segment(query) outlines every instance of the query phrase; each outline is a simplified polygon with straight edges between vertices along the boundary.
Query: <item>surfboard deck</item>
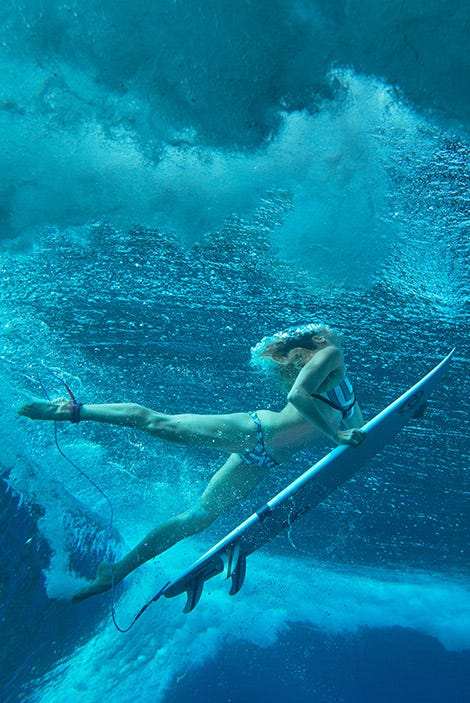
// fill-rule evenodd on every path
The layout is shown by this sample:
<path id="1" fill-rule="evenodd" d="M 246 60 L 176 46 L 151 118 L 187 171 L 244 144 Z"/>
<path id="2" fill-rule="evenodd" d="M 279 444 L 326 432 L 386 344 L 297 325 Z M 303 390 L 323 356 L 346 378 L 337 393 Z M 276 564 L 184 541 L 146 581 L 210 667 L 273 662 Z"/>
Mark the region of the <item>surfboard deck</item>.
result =
<path id="1" fill-rule="evenodd" d="M 318 504 L 349 479 L 374 456 L 412 419 L 420 416 L 431 393 L 440 381 L 455 350 L 452 350 L 432 371 L 363 426 L 366 437 L 365 441 L 355 448 L 343 445 L 337 447 L 306 471 L 239 525 L 208 551 L 180 576 L 162 589 L 161 594 L 169 599 L 186 592 L 187 598 L 184 613 L 192 611 L 199 601 L 206 581 L 223 572 L 227 579 L 231 579 L 230 595 L 235 595 L 241 588 L 245 578 L 247 557 L 277 535 Z"/>

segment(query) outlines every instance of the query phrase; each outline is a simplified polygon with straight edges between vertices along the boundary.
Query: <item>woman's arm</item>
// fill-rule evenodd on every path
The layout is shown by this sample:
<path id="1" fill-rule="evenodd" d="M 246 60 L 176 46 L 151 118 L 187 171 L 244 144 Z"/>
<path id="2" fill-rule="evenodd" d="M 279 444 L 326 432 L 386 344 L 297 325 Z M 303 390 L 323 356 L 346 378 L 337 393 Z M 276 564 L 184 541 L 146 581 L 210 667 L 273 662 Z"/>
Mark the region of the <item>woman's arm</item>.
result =
<path id="1" fill-rule="evenodd" d="M 346 429 L 359 428 L 363 426 L 364 420 L 362 412 L 360 407 L 357 401 L 354 406 L 353 412 L 351 416 L 342 420 L 342 423 Z"/>
<path id="2" fill-rule="evenodd" d="M 348 444 L 356 446 L 366 437 L 358 428 L 359 424 L 350 424 L 346 430 L 340 430 L 328 423 L 320 411 L 312 396 L 332 373 L 343 365 L 343 359 L 341 351 L 335 347 L 329 346 L 318 351 L 315 355 L 301 370 L 287 398 L 290 403 L 307 419 L 313 424 L 328 438 L 338 444 Z M 358 422 L 362 415 L 359 408 L 353 414 Z"/>

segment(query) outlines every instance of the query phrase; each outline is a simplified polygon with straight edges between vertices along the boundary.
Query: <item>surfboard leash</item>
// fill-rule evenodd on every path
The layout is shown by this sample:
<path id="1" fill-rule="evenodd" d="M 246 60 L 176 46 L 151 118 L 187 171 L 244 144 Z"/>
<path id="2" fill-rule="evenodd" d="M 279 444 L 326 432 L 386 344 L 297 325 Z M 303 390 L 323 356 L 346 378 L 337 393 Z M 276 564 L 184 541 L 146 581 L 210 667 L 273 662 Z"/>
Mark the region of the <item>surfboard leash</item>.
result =
<path id="1" fill-rule="evenodd" d="M 99 492 L 106 501 L 109 509 L 109 521 L 105 536 L 103 554 L 104 560 L 110 568 L 111 580 L 111 615 L 114 626 L 120 633 L 127 633 L 135 624 L 151 604 L 159 599 L 170 582 L 166 583 L 155 596 L 142 607 L 133 619 L 128 627 L 122 628 L 117 621 L 115 595 L 115 582 L 113 570 L 113 564 L 109 559 L 107 555 L 110 543 L 114 520 L 114 509 L 112 501 L 103 489 L 80 467 L 68 456 L 61 446 L 58 434 L 57 422 L 54 420 L 54 439 L 57 450 L 64 459 Z M 77 401 L 70 387 L 65 380 L 53 371 L 48 369 L 49 373 L 53 375 L 64 387 L 71 400 L 72 406 L 75 410 L 75 417 L 77 417 L 77 409 L 82 406 Z M 44 396 L 48 401 L 52 401 L 41 378 L 38 374 L 37 379 Z"/>

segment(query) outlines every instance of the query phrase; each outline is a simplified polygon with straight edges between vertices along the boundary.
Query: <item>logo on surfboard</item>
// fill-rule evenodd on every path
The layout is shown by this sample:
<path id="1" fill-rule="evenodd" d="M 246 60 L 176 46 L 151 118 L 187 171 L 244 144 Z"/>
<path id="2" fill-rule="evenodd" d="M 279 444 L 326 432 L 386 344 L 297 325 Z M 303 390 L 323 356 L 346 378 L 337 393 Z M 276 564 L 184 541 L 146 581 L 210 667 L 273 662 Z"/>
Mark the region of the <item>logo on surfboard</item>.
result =
<path id="1" fill-rule="evenodd" d="M 414 394 L 403 404 L 399 410 L 399 414 L 407 413 L 414 410 L 418 409 L 422 398 L 424 394 L 423 390 L 419 390 Z"/>

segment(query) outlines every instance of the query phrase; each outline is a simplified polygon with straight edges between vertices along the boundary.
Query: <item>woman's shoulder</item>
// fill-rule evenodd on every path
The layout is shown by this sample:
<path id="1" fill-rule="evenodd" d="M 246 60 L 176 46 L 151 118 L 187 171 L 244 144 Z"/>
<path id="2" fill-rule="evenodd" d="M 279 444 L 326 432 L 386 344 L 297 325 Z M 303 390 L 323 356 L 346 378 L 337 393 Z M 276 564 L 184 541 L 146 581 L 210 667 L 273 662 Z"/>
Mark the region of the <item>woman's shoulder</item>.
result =
<path id="1" fill-rule="evenodd" d="M 344 370 L 344 358 L 342 350 L 338 347 L 329 343 L 328 345 L 320 349 L 316 350 L 309 360 L 308 360 L 306 365 L 317 366 L 323 365 L 329 367 L 331 372 L 339 368 Z"/>

